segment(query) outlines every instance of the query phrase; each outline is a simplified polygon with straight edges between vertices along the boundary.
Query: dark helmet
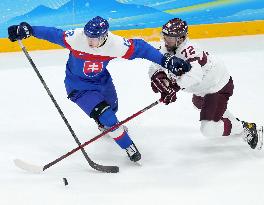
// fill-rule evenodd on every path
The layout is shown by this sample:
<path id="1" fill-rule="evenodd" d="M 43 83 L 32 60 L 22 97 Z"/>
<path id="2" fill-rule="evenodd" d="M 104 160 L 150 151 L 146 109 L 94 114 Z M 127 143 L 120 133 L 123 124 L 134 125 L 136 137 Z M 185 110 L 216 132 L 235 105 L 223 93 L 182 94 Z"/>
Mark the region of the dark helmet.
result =
<path id="1" fill-rule="evenodd" d="M 169 20 L 167 23 L 162 26 L 162 33 L 165 35 L 173 37 L 186 37 L 188 32 L 188 27 L 187 23 L 179 18 L 176 18 Z"/>
<path id="2" fill-rule="evenodd" d="M 84 30 L 85 35 L 91 38 L 98 38 L 107 35 L 109 27 L 109 24 L 107 20 L 99 16 L 97 16 L 92 19 L 85 25 Z"/>

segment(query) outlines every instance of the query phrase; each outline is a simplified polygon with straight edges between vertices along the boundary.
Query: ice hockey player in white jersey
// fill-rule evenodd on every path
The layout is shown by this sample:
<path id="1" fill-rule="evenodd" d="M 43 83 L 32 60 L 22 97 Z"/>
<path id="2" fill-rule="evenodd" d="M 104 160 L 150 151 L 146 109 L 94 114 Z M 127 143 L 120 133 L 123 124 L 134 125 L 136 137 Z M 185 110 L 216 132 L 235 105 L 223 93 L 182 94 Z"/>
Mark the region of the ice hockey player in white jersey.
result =
<path id="1" fill-rule="evenodd" d="M 261 125 L 258 129 L 255 123 L 250 123 L 243 121 L 241 121 L 234 117 L 227 108 L 229 97 L 232 96 L 234 87 L 232 78 L 223 64 L 205 50 L 201 49 L 188 38 L 188 26 L 186 22 L 178 18 L 175 18 L 168 21 L 162 28 L 163 43 L 160 47 L 160 51 L 166 55 L 174 55 L 191 63 L 191 68 L 187 70 L 178 69 L 174 70 L 170 69 L 166 69 L 154 63 L 150 67 L 149 73 L 151 80 L 151 85 L 153 92 L 161 94 L 161 98 L 165 104 L 168 104 L 176 101 L 176 93 L 180 90 L 194 94 L 193 95 L 192 102 L 200 111 L 200 119 L 201 123 L 200 130 L 204 136 L 218 136 L 241 135 L 245 141 L 249 144 L 252 149 L 258 148 L 261 149 L 263 136 L 263 128 Z"/>

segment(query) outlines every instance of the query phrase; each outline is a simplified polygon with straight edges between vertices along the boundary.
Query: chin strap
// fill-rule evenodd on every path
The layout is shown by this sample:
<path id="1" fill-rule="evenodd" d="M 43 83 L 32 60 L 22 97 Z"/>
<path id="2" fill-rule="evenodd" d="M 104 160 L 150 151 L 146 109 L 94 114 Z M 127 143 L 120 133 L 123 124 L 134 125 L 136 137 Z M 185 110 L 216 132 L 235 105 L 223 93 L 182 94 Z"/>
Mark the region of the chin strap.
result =
<path id="1" fill-rule="evenodd" d="M 106 42 L 108 37 L 108 34 L 107 34 L 104 36 L 99 38 L 103 38 L 99 40 L 103 42 L 101 44 L 100 42 L 98 48 L 103 46 Z"/>

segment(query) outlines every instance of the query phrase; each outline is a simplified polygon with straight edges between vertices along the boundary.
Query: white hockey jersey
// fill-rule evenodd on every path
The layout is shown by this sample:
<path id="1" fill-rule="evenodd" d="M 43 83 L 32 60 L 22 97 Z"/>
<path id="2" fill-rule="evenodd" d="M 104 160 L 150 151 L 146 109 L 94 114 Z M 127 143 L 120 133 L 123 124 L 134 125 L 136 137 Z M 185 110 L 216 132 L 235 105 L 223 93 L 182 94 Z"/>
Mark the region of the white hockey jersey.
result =
<path id="1" fill-rule="evenodd" d="M 80 56 L 84 55 L 84 53 L 88 54 L 96 55 L 105 56 L 109 57 L 109 59 L 118 57 L 122 58 L 123 57 L 127 54 L 129 47 L 129 42 L 125 43 L 126 38 L 125 40 L 122 36 L 115 35 L 109 31 L 108 34 L 107 40 L 104 45 L 98 48 L 92 48 L 88 45 L 87 41 L 87 37 L 84 33 L 82 28 L 76 28 L 78 29 L 67 31 L 66 34 L 65 41 L 66 47 L 70 49 L 72 51 L 77 51 Z M 70 35 L 74 30 L 74 34 Z"/>
<path id="2" fill-rule="evenodd" d="M 179 58 L 189 61 L 191 63 L 192 67 L 190 71 L 180 76 L 175 76 L 174 74 L 170 73 L 164 68 L 155 63 L 151 64 L 149 72 L 150 77 L 158 70 L 163 70 L 167 73 L 169 77 L 176 81 L 177 83 L 183 91 L 192 93 L 199 96 L 204 96 L 210 93 L 214 93 L 220 90 L 229 82 L 230 76 L 224 64 L 219 60 L 212 56 L 206 51 L 201 49 L 194 43 L 187 38 L 186 38 L 184 42 L 178 47 L 174 55 Z M 166 49 L 164 42 L 160 48 L 160 53 L 168 53 L 167 49 Z"/>

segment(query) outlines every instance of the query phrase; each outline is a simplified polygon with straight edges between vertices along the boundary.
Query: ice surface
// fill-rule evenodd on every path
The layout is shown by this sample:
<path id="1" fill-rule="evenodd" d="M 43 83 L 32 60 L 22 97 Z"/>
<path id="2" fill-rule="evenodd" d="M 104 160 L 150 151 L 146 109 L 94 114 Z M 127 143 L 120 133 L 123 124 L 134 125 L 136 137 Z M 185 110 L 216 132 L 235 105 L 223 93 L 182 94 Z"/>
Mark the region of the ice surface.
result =
<path id="1" fill-rule="evenodd" d="M 263 189 L 264 181 L 264 151 L 251 150 L 247 144 L 238 137 L 204 138 L 199 130 L 199 113 L 192 107 L 191 94 L 180 92 L 176 103 L 167 106 L 160 104 L 127 123 L 129 130 L 134 141 L 142 153 L 142 160 L 140 165 L 131 163 L 124 152 L 111 139 L 102 138 L 85 147 L 92 160 L 105 165 L 118 165 L 121 173 L 115 174 L 106 174 L 98 172 L 90 168 L 80 152 L 76 153 L 50 168 L 40 175 L 31 174 L 17 168 L 12 162 L 16 157 L 42 166 L 77 146 L 27 60 L 22 52 L 0 54 L 0 86 L 1 90 L 0 105 L 0 134 L 1 138 L 0 147 L 0 205 L 7 205 L 80 205 L 89 204 L 98 205 L 113 204 L 117 205 L 138 204 L 165 205 L 169 204 L 190 205 L 250 205 L 264 205 Z M 196 40 L 200 44 L 224 60 L 233 78 L 235 85 L 234 96 L 230 99 L 229 108 L 233 114 L 243 120 L 253 121 L 260 124 L 264 124 L 263 97 L 264 77 L 264 35 Z M 29 52 L 80 140 L 85 142 L 99 133 L 94 122 L 85 115 L 76 105 L 67 99 L 63 84 L 65 64 L 68 52 L 63 50 Z M 109 68 L 114 80 L 119 98 L 119 106 L 118 117 L 122 120 L 158 99 L 158 95 L 154 94 L 151 90 L 147 73 L 149 62 L 142 60 L 127 61 L 123 60 L 115 60 L 109 64 Z M 67 178 L 69 185 L 65 187 L 63 181 L 63 177 Z"/>

